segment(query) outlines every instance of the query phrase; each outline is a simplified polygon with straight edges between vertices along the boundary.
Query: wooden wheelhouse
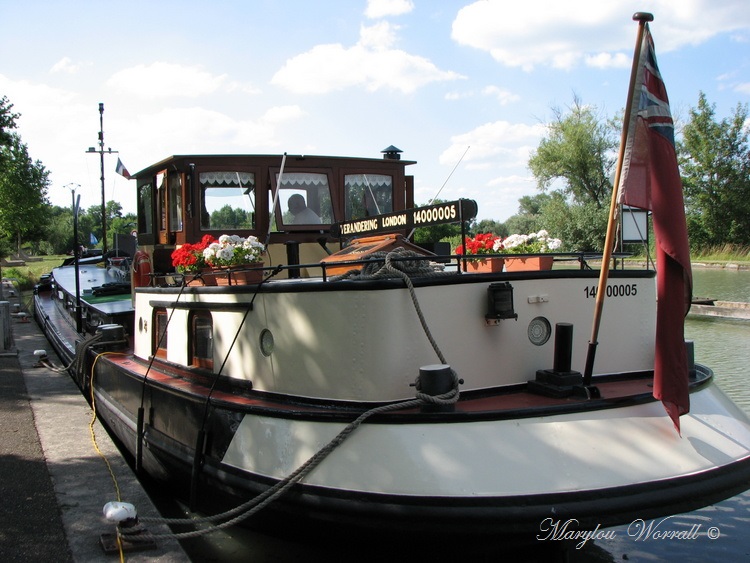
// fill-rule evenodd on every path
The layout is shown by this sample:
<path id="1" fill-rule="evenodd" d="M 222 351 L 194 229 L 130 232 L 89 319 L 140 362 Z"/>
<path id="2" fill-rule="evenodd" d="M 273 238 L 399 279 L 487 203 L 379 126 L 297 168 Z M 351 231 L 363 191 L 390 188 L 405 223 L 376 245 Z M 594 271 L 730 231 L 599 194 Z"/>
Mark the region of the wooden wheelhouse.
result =
<path id="1" fill-rule="evenodd" d="M 338 239 L 331 234 L 331 225 L 414 207 L 413 177 L 405 174 L 405 167 L 415 162 L 400 160 L 397 149 L 389 146 L 382 159 L 289 155 L 175 155 L 136 173 L 138 214 L 138 241 L 140 248 L 150 254 L 155 274 L 172 272 L 171 253 L 178 245 L 199 242 L 206 233 L 218 238 L 222 234 L 253 235 L 268 245 L 268 252 L 274 264 L 317 263 L 330 251 L 339 250 Z M 307 210 L 296 215 L 292 212 L 301 200 Z"/>

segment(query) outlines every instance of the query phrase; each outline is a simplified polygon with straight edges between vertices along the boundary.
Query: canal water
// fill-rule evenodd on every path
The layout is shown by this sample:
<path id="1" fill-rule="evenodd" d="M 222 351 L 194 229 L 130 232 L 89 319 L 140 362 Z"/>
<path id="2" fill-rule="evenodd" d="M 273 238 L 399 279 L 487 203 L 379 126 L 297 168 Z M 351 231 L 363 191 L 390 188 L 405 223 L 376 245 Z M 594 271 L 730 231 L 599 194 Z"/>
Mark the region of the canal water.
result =
<path id="1" fill-rule="evenodd" d="M 716 561 L 738 561 L 750 559 L 750 491 L 735 497 L 690 513 L 609 529 L 614 538 L 589 542 L 582 548 L 568 547 L 568 560 L 582 563 L 626 561 L 646 562 L 665 561 L 695 562 Z M 688 315 L 685 327 L 686 339 L 694 341 L 696 362 L 712 367 L 717 385 L 738 405 L 750 415 L 750 320 L 734 320 Z M 695 296 L 727 301 L 750 302 L 750 272 L 743 270 L 694 268 L 693 273 Z M 654 539 L 654 532 L 647 538 L 647 530 L 684 531 L 685 539 Z"/>
<path id="2" fill-rule="evenodd" d="M 511 549 L 506 545 L 472 546 L 460 537 L 446 537 L 442 545 L 426 545 L 417 537 L 401 545 L 384 548 L 376 538 L 367 543 L 352 543 L 336 534 L 335 529 L 317 541 L 301 539 L 290 529 L 279 534 L 259 532 L 239 526 L 183 543 L 194 561 L 310 562 L 315 561 L 400 561 L 407 558 L 418 561 L 468 561 L 491 562 L 507 561 L 530 562 L 560 561 L 583 563 L 680 561 L 684 562 L 750 560 L 750 491 L 733 498 L 690 513 L 601 530 L 601 539 L 562 545 L 559 541 L 541 539 L 534 545 Z M 750 415 L 750 321 L 698 317 L 691 315 L 686 320 L 686 338 L 694 341 L 696 361 L 713 368 L 718 386 Z M 694 273 L 694 295 L 718 300 L 750 302 L 750 271 L 697 269 Z M 681 533 L 681 537 L 657 539 L 658 531 Z M 173 514 L 184 513 L 184 507 L 174 505 Z"/>

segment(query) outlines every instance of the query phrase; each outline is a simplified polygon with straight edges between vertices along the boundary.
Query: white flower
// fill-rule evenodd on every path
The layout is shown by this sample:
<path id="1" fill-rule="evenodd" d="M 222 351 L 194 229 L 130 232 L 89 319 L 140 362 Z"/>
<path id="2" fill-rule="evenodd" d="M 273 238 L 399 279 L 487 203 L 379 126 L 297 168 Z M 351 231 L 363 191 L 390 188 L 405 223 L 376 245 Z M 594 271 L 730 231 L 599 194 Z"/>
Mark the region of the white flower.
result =
<path id="1" fill-rule="evenodd" d="M 537 233 L 523 234 L 512 234 L 505 239 L 495 243 L 494 249 L 497 251 L 512 251 L 509 253 L 524 253 L 547 252 L 553 251 L 558 249 L 563 245 L 560 239 L 551 238 L 546 230 L 541 230 Z"/>
<path id="2" fill-rule="evenodd" d="M 220 260 L 231 261 L 234 254 L 234 249 L 231 247 L 222 247 L 217 253 L 217 258 Z"/>
<path id="3" fill-rule="evenodd" d="M 502 242 L 505 249 L 514 248 L 526 244 L 529 240 L 529 235 L 512 234 Z"/>
<path id="4" fill-rule="evenodd" d="M 255 235 L 245 238 L 235 235 L 230 235 L 224 234 L 219 237 L 218 242 L 213 243 L 204 250 L 204 259 L 212 265 L 217 266 L 237 266 L 258 261 L 265 250 L 264 245 L 260 243 Z"/>

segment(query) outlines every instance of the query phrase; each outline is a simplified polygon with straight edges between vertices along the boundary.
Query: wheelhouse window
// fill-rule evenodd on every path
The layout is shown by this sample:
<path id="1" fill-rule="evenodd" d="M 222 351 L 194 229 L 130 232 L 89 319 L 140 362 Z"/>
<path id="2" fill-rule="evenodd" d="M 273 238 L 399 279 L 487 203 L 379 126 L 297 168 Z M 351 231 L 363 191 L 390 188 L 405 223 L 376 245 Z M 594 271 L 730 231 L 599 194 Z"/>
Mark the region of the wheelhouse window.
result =
<path id="1" fill-rule="evenodd" d="M 153 352 L 156 357 L 167 359 L 168 332 L 168 317 L 166 309 L 154 309 L 153 332 Z"/>
<path id="2" fill-rule="evenodd" d="M 168 197 L 169 211 L 169 225 L 170 231 L 183 231 L 182 200 L 182 176 L 178 173 L 170 173 L 168 177 L 168 185 L 169 193 Z"/>
<path id="3" fill-rule="evenodd" d="M 159 231 L 164 231 L 167 227 L 167 194 L 165 178 L 166 174 L 162 172 L 156 175 L 156 183 L 158 207 L 158 227 Z"/>
<path id="4" fill-rule="evenodd" d="M 205 310 L 198 312 L 192 312 L 189 320 L 190 332 L 190 361 L 192 366 L 208 369 L 213 369 L 213 327 L 211 314 Z"/>
<path id="5" fill-rule="evenodd" d="M 138 198 L 137 202 L 138 210 L 138 232 L 142 234 L 153 234 L 153 184 L 150 182 L 138 186 Z"/>
<path id="6" fill-rule="evenodd" d="M 255 175 L 249 172 L 227 171 L 215 171 L 211 172 L 201 172 L 199 176 L 201 200 L 201 230 L 231 230 L 254 229 L 256 225 L 255 193 Z"/>
<path id="7" fill-rule="evenodd" d="M 334 222 L 331 194 L 327 175 L 322 173 L 294 172 L 284 172 L 281 184 L 278 188 L 278 197 L 276 217 L 281 216 L 281 225 L 275 226 L 285 229 L 291 226 L 293 230 L 302 226 L 308 227 L 323 224 L 329 225 Z M 279 178 L 277 173 L 276 177 L 277 183 Z M 273 206 L 273 200 L 268 204 Z"/>
<path id="8" fill-rule="evenodd" d="M 345 176 L 344 184 L 345 216 L 345 220 L 356 220 L 393 211 L 393 178 L 387 175 L 373 174 L 352 174 Z"/>

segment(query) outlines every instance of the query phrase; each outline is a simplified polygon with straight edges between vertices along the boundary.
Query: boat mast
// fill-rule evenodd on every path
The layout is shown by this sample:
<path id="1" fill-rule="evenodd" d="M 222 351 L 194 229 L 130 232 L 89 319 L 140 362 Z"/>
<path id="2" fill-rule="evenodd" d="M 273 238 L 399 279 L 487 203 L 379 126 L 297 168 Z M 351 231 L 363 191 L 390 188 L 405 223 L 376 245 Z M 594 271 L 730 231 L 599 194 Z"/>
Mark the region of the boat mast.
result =
<path id="1" fill-rule="evenodd" d="M 109 154 L 116 154 L 119 152 L 110 148 L 104 151 L 104 141 L 103 122 L 104 104 L 99 102 L 100 124 L 100 130 L 98 134 L 98 140 L 99 148 L 98 150 L 93 147 L 88 148 L 87 153 L 97 153 L 100 155 L 101 185 L 101 204 L 102 226 L 102 254 L 105 255 L 108 249 L 107 244 L 106 208 L 105 189 L 104 156 L 105 152 Z"/>

